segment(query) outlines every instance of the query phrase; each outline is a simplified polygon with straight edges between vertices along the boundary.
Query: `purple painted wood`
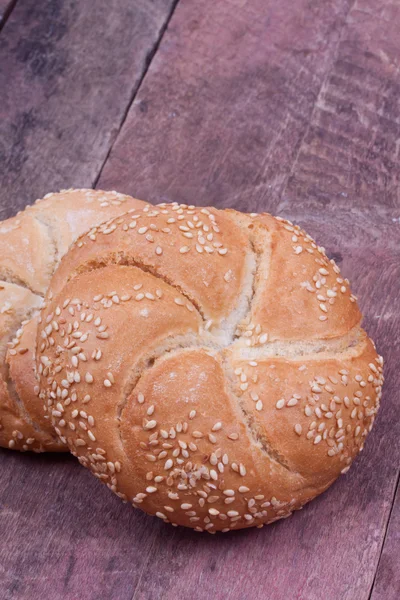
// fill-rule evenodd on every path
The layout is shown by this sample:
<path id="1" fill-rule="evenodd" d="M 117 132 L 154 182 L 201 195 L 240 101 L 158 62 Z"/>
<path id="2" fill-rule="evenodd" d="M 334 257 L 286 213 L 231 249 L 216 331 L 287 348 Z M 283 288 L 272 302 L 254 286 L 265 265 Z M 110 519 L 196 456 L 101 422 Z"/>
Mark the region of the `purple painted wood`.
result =
<path id="1" fill-rule="evenodd" d="M 61 455 L 23 455 L 3 450 L 0 454 L 1 463 L 0 478 L 0 597 L 4 600 L 60 600 L 115 600 L 131 600 L 140 578 L 159 523 L 123 504 L 72 458 Z"/>
<path id="2" fill-rule="evenodd" d="M 400 580 L 399 567 L 400 545 L 400 487 L 398 484 L 397 492 L 392 511 L 389 523 L 385 545 L 381 556 L 372 595 L 370 600 L 386 600 L 389 598 L 400 598 Z"/>
<path id="3" fill-rule="evenodd" d="M 7 18 L 16 2 L 16 0 L 0 0 L 0 30 L 4 24 L 4 22 Z"/>
<path id="4" fill-rule="evenodd" d="M 316 99 L 334 58 L 351 0 L 326 1 L 290 0 L 222 0 L 218 2 L 200 0 L 196 3 L 180 2 L 157 54 L 134 102 L 98 184 L 107 187 L 118 184 L 121 189 L 151 200 L 169 199 L 207 204 L 223 204 L 252 210 L 261 205 L 274 211 L 309 122 Z M 155 134 L 160 143 L 153 143 Z"/>
<path id="5" fill-rule="evenodd" d="M 62 188 L 92 186 L 122 123 L 131 100 L 174 4 L 174 0 L 156 0 L 150 3 L 146 0 L 99 0 L 95 2 L 68 0 L 19 0 L 2 30 L 0 38 L 0 199 L 3 211 L 5 206 L 19 208 L 48 192 Z M 1 210 L 0 218 L 6 218 Z"/>
<path id="6" fill-rule="evenodd" d="M 397 65 L 400 59 L 400 37 L 398 33 L 400 21 L 400 4 L 391 0 L 357 0 L 350 12 L 337 49 L 334 65 L 329 71 L 316 101 L 311 119 L 291 172 L 288 184 L 283 194 L 285 201 L 291 204 L 301 198 L 305 206 L 323 207 L 327 202 L 334 202 L 336 206 L 346 206 L 350 203 L 364 208 L 379 205 L 400 208 L 400 123 L 398 118 L 400 106 L 400 82 Z"/>

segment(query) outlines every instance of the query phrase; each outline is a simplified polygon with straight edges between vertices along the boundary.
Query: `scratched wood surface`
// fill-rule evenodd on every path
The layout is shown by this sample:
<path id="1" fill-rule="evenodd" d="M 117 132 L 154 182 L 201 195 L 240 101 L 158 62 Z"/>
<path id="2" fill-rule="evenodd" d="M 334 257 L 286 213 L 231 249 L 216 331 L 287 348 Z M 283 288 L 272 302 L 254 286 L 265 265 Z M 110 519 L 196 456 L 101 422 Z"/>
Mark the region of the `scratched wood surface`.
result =
<path id="1" fill-rule="evenodd" d="M 174 0 L 134 0 L 96 0 L 96 2 L 71 0 L 18 0 L 1 32 L 0 39 L 0 200 L 3 209 L 11 204 L 16 210 L 52 189 L 92 186 L 123 121 L 129 104 L 155 48 L 161 32 L 173 7 Z"/>
<path id="2" fill-rule="evenodd" d="M 14 0 L 0 0 L 0 28 L 2 27 L 8 15 L 11 10 L 14 3 Z"/>
<path id="3" fill-rule="evenodd" d="M 400 552 L 400 489 L 398 488 L 392 511 L 391 517 L 384 548 L 383 549 L 372 595 L 370 600 L 384 600 L 389 597 L 400 598 L 400 579 L 398 573 L 398 559 Z"/>
<path id="4" fill-rule="evenodd" d="M 93 9 L 90 0 L 35 3 L 19 0 L 0 34 L 0 45 L 11 63 L 0 66 L 6 79 L 15 75 L 6 93 L 0 83 L 0 131 L 4 132 L 1 153 L 0 214 L 6 216 L 43 192 L 60 186 L 85 184 L 121 190 L 153 201 L 174 200 L 278 213 L 301 224 L 322 243 L 352 281 L 354 291 L 359 294 L 366 327 L 386 359 L 386 385 L 380 415 L 365 448 L 348 475 L 294 517 L 264 529 L 209 536 L 169 527 L 120 503 L 70 457 L 21 455 L 6 451 L 0 452 L 0 599 L 176 599 L 285 600 L 293 598 L 305 600 L 394 600 L 400 597 L 399 554 L 399 462 L 400 256 L 400 108 L 400 5 L 395 0 L 246 0 L 158 2 L 122 2 Z M 51 53 L 39 46 L 22 62 L 17 48 L 44 38 L 51 40 Z M 21 125 L 21 114 L 38 114 L 38 126 Z M 40 76 L 32 75 L 32 63 L 44 63 Z M 92 64 L 95 68 L 97 91 L 92 89 Z M 56 33 L 60 23 L 66 24 L 63 36 Z M 56 72 L 67 55 L 67 68 Z M 110 23 L 115 35 L 106 34 Z"/>

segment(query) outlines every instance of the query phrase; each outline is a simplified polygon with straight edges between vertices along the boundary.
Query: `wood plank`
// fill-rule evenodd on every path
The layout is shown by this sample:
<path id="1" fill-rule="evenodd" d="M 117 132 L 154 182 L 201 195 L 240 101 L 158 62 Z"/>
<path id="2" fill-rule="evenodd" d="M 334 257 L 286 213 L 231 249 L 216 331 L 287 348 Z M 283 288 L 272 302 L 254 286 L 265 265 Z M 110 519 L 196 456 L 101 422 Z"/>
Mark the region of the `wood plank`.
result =
<path id="1" fill-rule="evenodd" d="M 311 121 L 292 171 L 284 197 L 289 204 L 300 198 L 307 198 L 307 205 L 322 207 L 330 202 L 344 206 L 350 202 L 364 206 L 384 205 L 400 208 L 400 81 L 399 74 L 400 50 L 400 4 L 391 0 L 358 0 L 350 14 L 339 45 L 336 61 L 319 94 Z"/>
<path id="2" fill-rule="evenodd" d="M 398 565 L 400 553 L 400 485 L 398 485 L 397 492 L 390 518 L 387 535 L 381 556 L 377 573 L 371 597 L 371 600 L 394 600 L 400 598 L 400 578 Z"/>
<path id="3" fill-rule="evenodd" d="M 127 505 L 123 504 L 70 456 L 20 454 L 2 450 L 0 477 L 0 527 L 1 533 L 0 556 L 0 595 L 3 600 L 57 600 L 61 598 L 65 600 L 131 600 L 134 591 L 154 539 L 154 530 L 160 527 L 159 523 Z"/>
<path id="4" fill-rule="evenodd" d="M 14 211 L 47 192 L 67 187 L 92 186 L 122 122 L 135 91 L 176 0 L 156 0 L 150 3 L 145 0 L 106 0 L 73 2 L 61 0 L 20 0 L 3 28 L 0 38 L 0 218 L 4 218 L 4 210 L 6 206 Z"/>
<path id="5" fill-rule="evenodd" d="M 253 209 L 261 204 L 273 211 L 308 124 L 315 101 L 334 57 L 351 0 L 324 1 L 254 0 L 223 0 L 219 2 L 200 1 L 179 3 L 162 43 L 154 59 L 101 176 L 99 186 L 108 188 L 116 186 L 152 201 L 163 199 Z"/>
<path id="6" fill-rule="evenodd" d="M 11 11 L 16 1 L 17 0 L 0 0 L 0 31 L 4 24 L 4 23 Z"/>
<path id="7" fill-rule="evenodd" d="M 400 122 L 398 118 L 400 89 L 397 65 L 400 59 L 400 6 L 392 1 L 358 0 L 348 16 L 345 29 L 341 27 L 349 2 L 316 2 L 306 8 L 305 3 L 259 2 L 255 1 L 237 3 L 235 14 L 231 14 L 232 3 L 225 1 L 205 10 L 205 2 L 196 5 L 204 9 L 200 17 L 190 5 L 181 3 L 164 41 L 135 101 L 99 182 L 106 188 L 118 184 L 125 191 L 155 200 L 162 198 L 195 201 L 204 204 L 225 203 L 254 210 L 259 205 L 274 212 L 284 189 L 290 203 L 306 197 L 318 207 L 331 200 L 344 205 L 350 196 L 366 205 L 375 205 L 376 199 L 389 206 L 400 206 L 399 153 Z M 155 134 L 163 144 L 152 144 Z"/>

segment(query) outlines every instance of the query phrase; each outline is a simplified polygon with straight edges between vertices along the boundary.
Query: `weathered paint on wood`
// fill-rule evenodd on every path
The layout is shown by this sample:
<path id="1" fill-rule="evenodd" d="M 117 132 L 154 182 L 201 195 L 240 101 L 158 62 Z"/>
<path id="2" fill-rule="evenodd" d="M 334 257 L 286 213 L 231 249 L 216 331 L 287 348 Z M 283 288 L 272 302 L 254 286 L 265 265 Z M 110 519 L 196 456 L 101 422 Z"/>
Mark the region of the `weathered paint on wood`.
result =
<path id="1" fill-rule="evenodd" d="M 174 0 L 136 0 L 98 0 L 94 2 L 70 0 L 19 0 L 0 34 L 0 200 L 2 204 L 0 218 L 4 218 L 4 207 L 20 208 L 46 192 L 68 187 L 92 187 L 123 120 L 132 97 L 146 67 L 146 61 L 153 51 L 174 4 Z"/>
<path id="2" fill-rule="evenodd" d="M 137 96 L 100 179 L 100 186 L 113 186 L 117 182 L 121 189 L 153 201 L 163 199 L 255 209 L 259 204 L 274 210 L 309 122 L 314 104 L 334 58 L 351 1 L 265 0 L 222 0 L 218 2 L 199 0 L 195 3 L 184 1 L 179 3 L 160 47 Z"/>
<path id="3" fill-rule="evenodd" d="M 44 455 L 21 455 L 3 450 L 1 454 L 0 487 L 0 599 L 5 600 L 131 600 L 153 543 L 155 530 L 162 524 L 123 504 L 71 457 Z"/>
<path id="4" fill-rule="evenodd" d="M 12 9 L 13 5 L 15 4 L 15 0 L 0 0 L 0 30 L 3 25 L 5 20 Z"/>
<path id="5" fill-rule="evenodd" d="M 387 536 L 385 544 L 380 560 L 372 594 L 370 600 L 383 600 L 400 598 L 400 577 L 399 568 L 400 546 L 400 487 L 398 484 L 397 492 L 392 511 L 387 532 Z"/>
<path id="6" fill-rule="evenodd" d="M 300 198 L 305 201 L 304 207 L 311 205 L 319 208 L 330 202 L 334 202 L 336 206 L 346 206 L 350 203 L 363 208 L 386 205 L 400 209 L 400 81 L 398 71 L 400 59 L 400 4 L 391 0 L 357 0 L 349 14 L 337 50 L 335 61 L 322 86 L 312 116 L 297 157 L 284 195 L 287 202 L 295 202 Z"/>

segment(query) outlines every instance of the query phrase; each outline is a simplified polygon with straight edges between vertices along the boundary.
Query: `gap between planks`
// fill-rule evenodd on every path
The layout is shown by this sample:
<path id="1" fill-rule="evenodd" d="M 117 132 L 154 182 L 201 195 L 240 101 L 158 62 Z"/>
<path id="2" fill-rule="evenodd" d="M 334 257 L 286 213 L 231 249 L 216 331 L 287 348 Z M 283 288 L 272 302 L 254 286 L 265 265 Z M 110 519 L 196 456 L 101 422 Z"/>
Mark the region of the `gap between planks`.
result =
<path id="1" fill-rule="evenodd" d="M 174 0 L 169 12 L 160 31 L 160 33 L 156 41 L 147 53 L 144 68 L 142 73 L 124 111 L 119 128 L 114 139 L 110 145 L 107 153 L 95 179 L 92 185 L 94 189 L 96 188 L 104 167 L 107 162 L 109 157 L 121 131 L 128 116 L 132 105 L 141 87 L 143 81 L 147 73 L 160 45 L 170 21 L 180 0 Z"/>
<path id="2" fill-rule="evenodd" d="M 0 33 L 12 12 L 18 0 L 0 0 Z"/>
<path id="3" fill-rule="evenodd" d="M 387 539 L 392 515 L 395 505 L 397 492 L 400 487 L 400 471 L 399 469 L 397 476 L 396 484 L 394 485 L 394 489 L 391 506 L 387 521 L 383 539 L 377 563 L 374 577 L 368 597 L 368 600 L 372 599 L 375 588 L 380 565 L 382 556 L 384 551 Z"/>

